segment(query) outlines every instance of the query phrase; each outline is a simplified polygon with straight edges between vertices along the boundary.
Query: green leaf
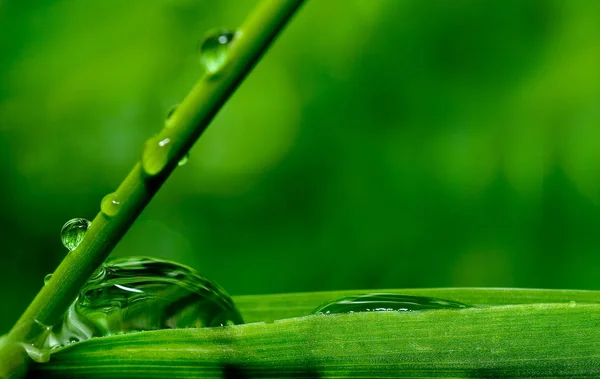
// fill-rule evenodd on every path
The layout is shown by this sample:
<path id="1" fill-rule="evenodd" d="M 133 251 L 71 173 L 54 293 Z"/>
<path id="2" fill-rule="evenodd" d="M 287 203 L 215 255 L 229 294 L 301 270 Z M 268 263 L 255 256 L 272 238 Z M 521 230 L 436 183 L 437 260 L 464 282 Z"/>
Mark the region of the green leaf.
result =
<path id="1" fill-rule="evenodd" d="M 292 377 L 296 378 L 337 377 L 388 378 L 393 377 L 512 378 L 531 377 L 592 377 L 600 375 L 600 303 L 600 292 L 584 291 L 477 289 L 425 289 L 384 291 L 432 296 L 486 306 L 461 310 L 435 310 L 419 312 L 369 312 L 334 315 L 313 315 L 268 322 L 258 322 L 229 327 L 151 331 L 94 339 L 72 345 L 54 352 L 49 363 L 32 365 L 30 375 L 37 378 L 54 377 L 97 378 L 127 377 L 133 378 L 219 378 Z M 365 291 L 344 291 L 323 293 L 237 297 L 241 310 L 274 317 L 285 313 L 286 306 L 298 305 L 287 313 L 300 313 L 328 298 Z"/>

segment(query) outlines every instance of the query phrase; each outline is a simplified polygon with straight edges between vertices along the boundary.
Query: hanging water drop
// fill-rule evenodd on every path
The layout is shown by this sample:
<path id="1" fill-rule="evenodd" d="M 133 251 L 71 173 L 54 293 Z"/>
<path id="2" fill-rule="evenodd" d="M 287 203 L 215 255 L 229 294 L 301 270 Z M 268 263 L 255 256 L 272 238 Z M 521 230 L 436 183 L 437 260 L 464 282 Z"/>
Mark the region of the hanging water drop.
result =
<path id="1" fill-rule="evenodd" d="M 106 216 L 113 217 L 117 215 L 121 207 L 121 202 L 114 193 L 110 193 L 103 198 L 101 202 L 101 210 Z"/>
<path id="2" fill-rule="evenodd" d="M 46 285 L 52 277 L 53 274 L 51 273 L 49 274 L 47 274 L 44 278 L 44 285 Z"/>
<path id="3" fill-rule="evenodd" d="M 236 32 L 229 30 L 216 30 L 208 33 L 200 44 L 199 47 L 200 61 L 204 66 L 206 70 L 209 74 L 213 74 L 219 71 L 224 66 L 227 61 L 230 45 L 236 36 Z"/>
<path id="4" fill-rule="evenodd" d="M 183 166 L 188 162 L 189 158 L 189 153 L 185 153 L 187 154 L 180 160 L 179 159 L 178 166 Z"/>
<path id="5" fill-rule="evenodd" d="M 79 245 L 83 239 L 87 231 L 91 224 L 91 222 L 83 218 L 74 218 L 65 223 L 61 230 L 61 239 L 64 246 L 70 251 L 75 250 Z"/>
<path id="6" fill-rule="evenodd" d="M 154 176 L 159 174 L 166 166 L 169 160 L 170 151 L 173 143 L 169 137 L 163 137 L 155 136 L 146 141 L 142 155 L 142 168 L 147 176 Z"/>
<path id="7" fill-rule="evenodd" d="M 90 338 L 147 330 L 225 326 L 243 323 L 242 318 L 228 294 L 215 283 L 201 276 L 193 269 L 174 262 L 145 257 L 129 257 L 109 260 L 96 272 L 83 288 L 79 296 L 66 313 L 61 322 L 53 327 L 51 333 L 40 347 L 48 349 L 53 349 Z"/>
<path id="8" fill-rule="evenodd" d="M 420 311 L 442 309 L 460 309 L 469 308 L 470 306 L 462 303 L 430 297 L 413 296 L 396 294 L 374 293 L 362 295 L 344 297 L 317 307 L 311 314 L 329 314 L 380 311 Z"/>

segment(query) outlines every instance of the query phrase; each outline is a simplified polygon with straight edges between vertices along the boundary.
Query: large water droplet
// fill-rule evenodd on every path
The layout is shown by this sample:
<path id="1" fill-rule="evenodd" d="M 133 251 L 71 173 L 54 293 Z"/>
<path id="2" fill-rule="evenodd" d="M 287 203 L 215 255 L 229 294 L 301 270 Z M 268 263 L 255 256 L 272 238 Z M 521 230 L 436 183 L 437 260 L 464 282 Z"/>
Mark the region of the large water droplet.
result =
<path id="1" fill-rule="evenodd" d="M 169 160 L 169 156 L 172 145 L 172 140 L 168 137 L 160 137 L 156 136 L 147 140 L 142 154 L 142 167 L 146 175 L 151 176 L 158 175 L 166 166 Z"/>
<path id="2" fill-rule="evenodd" d="M 219 71 L 226 63 L 231 42 L 233 41 L 236 35 L 236 32 L 229 30 L 216 30 L 208 33 L 199 45 L 200 62 L 202 63 L 209 74 L 213 74 Z"/>
<path id="3" fill-rule="evenodd" d="M 99 336 L 106 336 L 137 331 L 173 328 L 189 328 L 223 326 L 243 323 L 242 318 L 228 294 L 215 283 L 201 276 L 191 268 L 172 262 L 146 257 L 129 257 L 109 260 L 85 285 L 76 301 L 71 305 L 62 322 L 52 328 L 52 332 L 44 342 L 43 348 L 53 349 L 75 342 Z"/>
<path id="4" fill-rule="evenodd" d="M 361 295 L 344 297 L 320 306 L 313 311 L 312 314 L 326 314 L 347 313 L 377 311 L 418 311 L 442 309 L 460 309 L 469 308 L 469 305 L 447 300 L 429 297 L 414 296 L 395 294 L 377 293 Z"/>
<path id="5" fill-rule="evenodd" d="M 187 153 L 180 161 L 179 159 L 178 166 L 183 166 L 188 162 L 189 158 L 189 153 Z"/>
<path id="6" fill-rule="evenodd" d="M 74 218 L 65 223 L 61 230 L 61 239 L 64 246 L 70 251 L 75 250 L 79 245 L 83 239 L 87 231 L 91 224 L 91 222 L 83 218 Z"/>
<path id="7" fill-rule="evenodd" d="M 113 217 L 117 215 L 121 207 L 121 202 L 114 193 L 110 193 L 103 198 L 101 202 L 101 210 L 106 216 Z"/>
<path id="8" fill-rule="evenodd" d="M 44 278 L 44 285 L 46 285 L 52 277 L 53 274 L 51 273 L 49 274 L 47 274 Z"/>

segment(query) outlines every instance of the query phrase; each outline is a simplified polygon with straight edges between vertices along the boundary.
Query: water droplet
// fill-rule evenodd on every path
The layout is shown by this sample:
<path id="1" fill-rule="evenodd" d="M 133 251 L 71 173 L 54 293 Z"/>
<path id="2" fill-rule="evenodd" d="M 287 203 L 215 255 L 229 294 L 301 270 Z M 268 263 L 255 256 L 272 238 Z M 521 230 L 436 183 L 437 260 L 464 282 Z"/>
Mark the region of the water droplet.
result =
<path id="1" fill-rule="evenodd" d="M 110 193 L 103 198 L 101 202 L 101 210 L 106 216 L 113 217 L 117 215 L 121 207 L 121 202 L 114 193 Z"/>
<path id="2" fill-rule="evenodd" d="M 26 352 L 34 361 L 42 363 L 48 361 L 50 357 L 50 353 L 49 349 L 43 347 L 44 341 L 47 340 L 51 333 L 51 327 L 36 319 L 31 319 L 27 322 L 24 322 L 18 325 L 15 329 L 16 333 L 22 333 L 26 330 L 25 334 L 21 335 L 18 340 L 14 340 L 23 347 Z"/>
<path id="3" fill-rule="evenodd" d="M 178 107 L 178 105 L 175 105 L 171 107 L 168 112 L 167 115 L 166 119 L 169 120 L 173 114 L 174 114 Z"/>
<path id="4" fill-rule="evenodd" d="M 452 301 L 429 297 L 413 296 L 396 294 L 374 293 L 370 294 L 344 297 L 320 306 L 313 311 L 312 314 L 328 314 L 347 313 L 377 311 L 418 311 L 442 309 L 461 309 L 468 308 L 471 306 Z"/>
<path id="5" fill-rule="evenodd" d="M 172 117 L 173 115 L 176 111 L 179 105 L 175 105 L 171 107 L 168 112 L 167 115 L 165 122 L 165 127 L 169 128 L 170 126 L 171 128 Z"/>
<path id="6" fill-rule="evenodd" d="M 91 222 L 83 218 L 74 218 L 65 223 L 61 230 L 61 239 L 64 246 L 70 251 L 75 250 L 79 245 L 83 239 L 87 231 L 91 224 Z"/>
<path id="7" fill-rule="evenodd" d="M 166 166 L 169 160 L 170 151 L 173 143 L 169 137 L 162 137 L 156 136 L 147 140 L 142 155 L 142 167 L 147 176 L 153 176 L 158 175 Z"/>
<path id="8" fill-rule="evenodd" d="M 53 274 L 51 273 L 49 274 L 47 274 L 44 278 L 44 285 L 46 285 L 50 279 L 51 279 Z"/>
<path id="9" fill-rule="evenodd" d="M 574 301 L 571 301 L 568 303 L 569 307 L 576 307 L 577 305 L 578 304 Z"/>
<path id="10" fill-rule="evenodd" d="M 188 162 L 189 158 L 189 153 L 188 153 L 178 162 L 178 166 L 183 166 Z"/>
<path id="11" fill-rule="evenodd" d="M 224 66 L 227 61 L 228 53 L 230 46 L 236 35 L 236 32 L 229 30 L 217 30 L 208 33 L 200 44 L 199 46 L 200 62 L 202 63 L 209 74 L 213 74 L 219 71 Z"/>
<path id="12" fill-rule="evenodd" d="M 49 349 L 65 346 L 73 341 L 82 341 L 93 337 L 114 335 L 138 331 L 173 328 L 208 327 L 243 323 L 242 318 L 228 294 L 215 283 L 200 275 L 192 269 L 174 262 L 145 257 L 128 257 L 109 260 L 99 269 L 85 285 L 76 301 L 72 304 L 61 322 L 52 328 L 52 333 L 46 339 L 42 347 Z"/>
<path id="13" fill-rule="evenodd" d="M 25 343 L 21 343 L 21 344 L 31 359 L 39 363 L 47 363 L 50 359 L 50 349 L 41 349 L 37 347 L 33 344 Z"/>

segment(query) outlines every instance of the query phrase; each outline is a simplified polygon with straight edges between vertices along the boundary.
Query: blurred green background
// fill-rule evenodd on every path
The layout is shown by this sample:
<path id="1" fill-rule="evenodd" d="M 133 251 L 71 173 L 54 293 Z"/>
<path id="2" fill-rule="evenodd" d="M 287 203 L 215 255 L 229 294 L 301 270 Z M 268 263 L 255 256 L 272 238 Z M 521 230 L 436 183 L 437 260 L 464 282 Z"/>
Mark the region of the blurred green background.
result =
<path id="1" fill-rule="evenodd" d="M 222 111 L 192 151 L 189 163 L 177 170 L 116 249 L 114 255 L 150 255 L 176 260 L 195 267 L 234 295 L 343 289 L 455 286 L 498 286 L 600 289 L 600 43 L 600 1 L 497 0 L 313 0 L 308 2 Z M 94 218 L 103 196 L 116 188 L 139 156 L 145 139 L 160 129 L 169 108 L 180 101 L 202 73 L 195 48 L 207 29 L 238 26 L 257 0 L 35 1 L 0 0 L 0 235 L 2 239 L 0 329 L 7 331 L 66 253 L 58 236 L 63 223 L 74 217 Z"/>

